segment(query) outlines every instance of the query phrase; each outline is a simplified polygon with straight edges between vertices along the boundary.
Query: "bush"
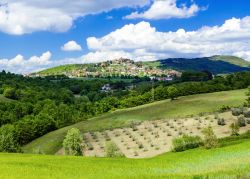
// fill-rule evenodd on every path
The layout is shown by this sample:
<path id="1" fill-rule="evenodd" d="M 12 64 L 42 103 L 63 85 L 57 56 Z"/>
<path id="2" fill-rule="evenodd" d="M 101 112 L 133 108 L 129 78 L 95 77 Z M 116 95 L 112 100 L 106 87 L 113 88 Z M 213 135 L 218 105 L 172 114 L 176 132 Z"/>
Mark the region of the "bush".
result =
<path id="1" fill-rule="evenodd" d="M 246 119 L 247 124 L 250 124 L 250 119 Z"/>
<path id="2" fill-rule="evenodd" d="M 241 108 L 235 108 L 233 109 L 232 110 L 232 115 L 234 116 L 238 116 L 242 114 L 243 113 L 243 109 Z"/>
<path id="3" fill-rule="evenodd" d="M 246 121 L 244 116 L 239 116 L 238 119 L 238 123 L 239 127 L 243 127 L 246 126 Z"/>
<path id="4" fill-rule="evenodd" d="M 234 136 L 238 136 L 239 134 L 239 130 L 240 128 L 238 123 L 236 121 L 234 124 L 233 122 L 230 126 L 231 130 L 231 135 Z"/>
<path id="5" fill-rule="evenodd" d="M 243 113 L 244 117 L 249 118 L 250 118 L 250 110 L 245 110 Z"/>
<path id="6" fill-rule="evenodd" d="M 224 106 L 220 107 L 219 111 L 221 112 L 225 112 L 231 109 L 230 108 L 229 106 L 222 105 Z"/>
<path id="7" fill-rule="evenodd" d="M 105 153 L 106 151 L 106 156 L 109 157 L 113 157 L 111 158 L 116 157 L 121 157 L 125 156 L 120 152 L 120 150 L 114 142 L 107 142 L 106 144 Z"/>
<path id="8" fill-rule="evenodd" d="M 201 144 L 202 146 L 202 140 L 199 136 L 195 136 L 183 135 L 183 136 L 173 139 L 172 144 L 173 142 L 173 151 L 178 152 L 184 151 L 190 149 L 196 148 L 200 146 Z"/>
<path id="9" fill-rule="evenodd" d="M 225 125 L 226 125 L 224 118 L 218 118 L 217 121 L 218 125 L 224 126 Z"/>
<path id="10" fill-rule="evenodd" d="M 65 153 L 68 155 L 78 156 L 82 155 L 82 152 L 81 145 L 83 141 L 82 142 L 82 137 L 81 137 L 79 129 L 75 128 L 71 128 L 73 129 L 68 130 L 67 134 L 63 142 L 63 146 L 65 150 Z"/>
<path id="11" fill-rule="evenodd" d="M 218 146 L 218 140 L 211 126 L 207 127 L 209 128 L 204 128 L 202 132 L 204 136 L 204 145 L 206 149 L 209 149 L 214 148 Z"/>

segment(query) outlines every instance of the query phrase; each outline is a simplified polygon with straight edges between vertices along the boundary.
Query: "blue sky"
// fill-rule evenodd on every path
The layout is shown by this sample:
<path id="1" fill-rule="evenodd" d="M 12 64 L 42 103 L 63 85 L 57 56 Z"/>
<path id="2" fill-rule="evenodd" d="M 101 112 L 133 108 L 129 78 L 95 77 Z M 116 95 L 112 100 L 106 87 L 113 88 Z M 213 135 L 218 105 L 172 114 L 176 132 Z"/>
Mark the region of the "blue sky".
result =
<path id="1" fill-rule="evenodd" d="M 249 29 L 250 25 L 250 0 L 162 0 L 158 1 L 154 0 L 122 0 L 118 2 L 113 0 L 101 1 L 103 0 L 94 0 L 85 3 L 83 0 L 75 0 L 78 5 L 64 0 L 57 0 L 53 3 L 47 0 L 43 2 L 38 3 L 34 0 L 28 0 L 24 4 L 16 0 L 2 0 L 0 4 L 0 70 L 3 69 L 20 73 L 26 73 L 57 65 L 71 63 L 89 63 L 102 61 L 120 57 L 126 57 L 141 61 L 172 57 L 191 57 L 206 56 L 218 54 L 225 55 L 236 55 L 250 61 L 250 48 L 248 42 L 250 35 Z M 209 29 L 204 30 L 204 26 L 208 26 Z M 200 48 L 196 48 L 198 44 L 202 44 Z M 119 30 L 114 35 L 112 32 Z M 216 47 L 210 49 L 213 45 Z M 161 34 L 164 38 L 160 38 Z M 226 21 L 229 21 L 226 26 Z"/>

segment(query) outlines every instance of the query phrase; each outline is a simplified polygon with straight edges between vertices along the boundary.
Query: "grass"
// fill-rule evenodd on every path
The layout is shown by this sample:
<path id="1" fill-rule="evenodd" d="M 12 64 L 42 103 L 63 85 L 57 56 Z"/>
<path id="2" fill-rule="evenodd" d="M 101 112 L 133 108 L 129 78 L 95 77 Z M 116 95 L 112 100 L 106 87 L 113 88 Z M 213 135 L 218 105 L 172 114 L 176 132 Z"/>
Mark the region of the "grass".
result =
<path id="1" fill-rule="evenodd" d="M 108 179 L 117 178 L 193 178 L 236 178 L 246 178 L 250 177 L 250 140 L 243 140 L 242 142 L 225 147 L 207 150 L 200 148 L 178 153 L 167 153 L 163 155 L 148 159 L 133 159 L 119 158 L 115 159 L 101 158 L 74 157 L 62 156 L 31 155 L 17 154 L 0 154 L 0 178 L 21 178 L 25 179 L 32 178 L 58 178 L 62 179 L 67 178 L 110 178 Z"/>
<path id="2" fill-rule="evenodd" d="M 242 105 L 246 98 L 245 94 L 246 90 L 236 90 L 230 91 L 213 93 L 194 95 L 190 96 L 182 97 L 174 101 L 166 100 L 153 103 L 133 108 L 122 110 L 115 111 L 89 120 L 78 123 L 77 124 L 60 129 L 47 134 L 33 141 L 27 145 L 23 147 L 24 153 L 33 153 L 39 150 L 46 154 L 53 154 L 57 152 L 62 146 L 62 142 L 67 131 L 68 130 L 73 127 L 79 128 L 82 132 L 93 131 L 99 131 L 112 128 L 117 128 L 127 126 L 129 125 L 131 121 L 140 121 L 162 119 L 179 117 L 183 117 L 189 115 L 196 115 L 200 113 L 207 112 L 211 112 L 215 111 L 219 108 L 224 105 L 235 106 Z"/>

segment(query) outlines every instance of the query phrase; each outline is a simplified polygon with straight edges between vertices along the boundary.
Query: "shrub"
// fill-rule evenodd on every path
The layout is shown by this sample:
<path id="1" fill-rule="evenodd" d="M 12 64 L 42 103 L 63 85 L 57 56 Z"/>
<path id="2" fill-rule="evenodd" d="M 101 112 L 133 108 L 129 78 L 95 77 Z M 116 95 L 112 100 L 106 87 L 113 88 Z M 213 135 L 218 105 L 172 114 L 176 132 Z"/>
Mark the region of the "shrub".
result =
<path id="1" fill-rule="evenodd" d="M 238 117 L 238 123 L 239 127 L 242 127 L 246 126 L 246 122 L 245 117 L 241 115 L 241 116 Z"/>
<path id="2" fill-rule="evenodd" d="M 144 147 L 142 143 L 139 143 L 139 149 L 145 148 Z"/>
<path id="3" fill-rule="evenodd" d="M 250 110 L 245 110 L 243 113 L 244 117 L 249 118 L 250 118 Z"/>
<path id="4" fill-rule="evenodd" d="M 232 115 L 234 116 L 238 116 L 242 114 L 243 113 L 243 109 L 241 108 L 235 108 L 233 109 L 232 110 Z"/>
<path id="5" fill-rule="evenodd" d="M 250 124 L 250 119 L 246 119 L 247 124 Z"/>
<path id="6" fill-rule="evenodd" d="M 173 139 L 172 144 L 173 142 L 173 151 L 178 152 L 184 151 L 190 149 L 196 148 L 200 146 L 202 144 L 202 140 L 199 136 L 195 136 L 183 135 L 183 136 Z"/>
<path id="7" fill-rule="evenodd" d="M 224 112 L 230 110 L 230 107 L 228 106 L 222 105 L 224 106 L 220 107 L 219 111 L 222 112 Z"/>
<path id="8" fill-rule="evenodd" d="M 131 127 L 133 131 L 137 131 L 138 130 L 137 127 L 138 123 L 137 123 L 133 121 L 130 123 L 130 127 Z"/>
<path id="9" fill-rule="evenodd" d="M 233 122 L 230 126 L 231 130 L 231 135 L 234 136 L 238 136 L 239 134 L 239 130 L 240 128 L 238 123 L 236 121 L 234 124 Z"/>
<path id="10" fill-rule="evenodd" d="M 81 145 L 82 141 L 82 137 L 81 137 L 79 129 L 75 128 L 71 128 L 73 129 L 68 130 L 67 134 L 63 142 L 63 146 L 65 150 L 65 153 L 68 155 L 72 155 L 77 156 L 82 155 Z"/>
<path id="11" fill-rule="evenodd" d="M 214 148 L 218 146 L 218 140 L 211 126 L 207 127 L 209 128 L 204 128 L 202 131 L 202 132 L 204 136 L 204 142 L 203 140 L 205 148 L 208 149 Z"/>
<path id="12" fill-rule="evenodd" d="M 217 124 L 222 126 L 226 125 L 224 118 L 218 118 L 217 120 Z"/>
<path id="13" fill-rule="evenodd" d="M 113 157 L 111 158 L 116 157 L 122 157 L 124 156 L 120 151 L 116 144 L 113 142 L 107 142 L 106 144 L 105 153 L 106 151 L 106 156 L 109 157 Z"/>
<path id="14" fill-rule="evenodd" d="M 92 144 L 90 143 L 86 143 L 86 146 L 88 150 L 94 150 L 94 148 Z"/>

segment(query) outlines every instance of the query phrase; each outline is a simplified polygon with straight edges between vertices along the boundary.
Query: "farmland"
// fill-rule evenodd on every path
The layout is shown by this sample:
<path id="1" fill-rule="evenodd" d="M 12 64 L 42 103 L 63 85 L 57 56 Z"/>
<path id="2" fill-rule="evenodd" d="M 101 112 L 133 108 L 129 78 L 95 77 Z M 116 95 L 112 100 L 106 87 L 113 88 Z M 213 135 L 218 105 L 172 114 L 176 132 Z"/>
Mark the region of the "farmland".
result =
<path id="1" fill-rule="evenodd" d="M 197 115 L 201 113 L 208 112 L 213 112 L 217 110 L 224 105 L 233 106 L 237 106 L 242 105 L 245 101 L 246 96 L 245 95 L 246 90 L 235 90 L 233 91 L 221 92 L 197 95 L 182 97 L 177 100 L 172 101 L 168 100 L 158 102 L 146 105 L 128 109 L 115 111 L 86 121 L 81 122 L 74 125 L 63 128 L 47 134 L 42 137 L 35 140 L 27 145 L 23 147 L 24 152 L 29 153 L 33 153 L 38 150 L 46 154 L 55 154 L 62 146 L 62 142 L 64 137 L 66 133 L 70 128 L 75 127 L 81 130 L 81 132 L 98 131 L 102 131 L 108 129 L 125 127 L 129 126 L 131 121 L 143 121 L 165 119 L 175 118 L 179 118 L 184 117 L 190 115 Z"/>
<path id="2" fill-rule="evenodd" d="M 129 158 L 147 158 L 152 157 L 171 151 L 172 147 L 172 141 L 173 139 L 183 135 L 202 136 L 202 130 L 210 125 L 212 127 L 217 137 L 221 138 L 231 136 L 231 131 L 230 126 L 233 122 L 237 121 L 237 117 L 232 115 L 231 111 L 226 112 L 214 115 L 209 115 L 200 117 L 177 119 L 158 120 L 152 121 L 146 121 L 141 123 L 137 125 L 133 125 L 130 127 L 125 128 L 108 130 L 101 132 L 89 132 L 84 134 L 84 141 L 83 145 L 86 144 L 83 150 L 83 156 L 97 156 L 104 157 L 106 154 L 105 148 L 106 144 L 110 141 L 114 142 L 125 156 Z M 244 127 L 241 127 L 239 132 L 242 133 L 247 132 L 250 128 L 250 124 L 248 124 Z M 225 125 L 218 125 L 218 120 L 215 118 L 221 118 L 225 119 Z M 59 155 L 64 154 L 63 149 L 57 152 Z"/>

